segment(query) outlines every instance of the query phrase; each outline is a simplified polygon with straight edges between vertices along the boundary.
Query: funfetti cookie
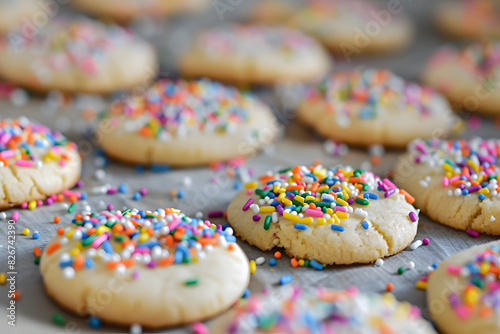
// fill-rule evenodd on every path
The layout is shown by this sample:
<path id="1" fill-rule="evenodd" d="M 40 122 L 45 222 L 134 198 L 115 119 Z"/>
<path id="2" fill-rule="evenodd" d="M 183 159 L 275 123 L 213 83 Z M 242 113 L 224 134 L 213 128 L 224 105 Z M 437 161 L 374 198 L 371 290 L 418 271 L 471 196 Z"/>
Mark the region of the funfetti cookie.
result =
<path id="1" fill-rule="evenodd" d="M 205 0 L 148 0 L 144 1 L 132 0 L 108 0 L 104 1 L 96 0 L 75 0 L 71 3 L 80 10 L 102 17 L 108 17 L 120 22 L 127 22 L 138 16 L 164 16 L 181 12 L 197 12 L 208 6 L 209 1 Z"/>
<path id="2" fill-rule="evenodd" d="M 433 220 L 440 223 L 457 229 L 466 230 L 473 235 L 479 232 L 495 235 L 500 235 L 500 201 L 498 184 L 500 172 L 498 160 L 500 149 L 500 141 L 495 139 L 489 140 L 477 138 L 468 141 L 462 140 L 448 141 L 435 139 L 426 141 L 417 140 L 410 145 L 407 153 L 399 159 L 394 171 L 395 182 L 413 194 L 416 201 L 414 205 Z"/>
<path id="3" fill-rule="evenodd" d="M 116 90 L 122 90 L 145 85 L 156 75 L 157 66 L 155 52 L 151 46 L 133 35 L 130 31 L 115 25 L 109 25 L 81 17 L 56 19 L 35 30 L 33 35 L 25 35 L 22 30 L 13 31 L 0 39 L 0 77 L 14 84 L 40 91 L 58 90 L 68 92 L 97 93 L 110 93 Z"/>
<path id="4" fill-rule="evenodd" d="M 329 49 L 344 56 L 349 60 L 358 55 L 369 53 L 383 53 L 401 50 L 410 44 L 413 36 L 413 27 L 411 21 L 403 12 L 404 8 L 402 4 L 398 6 L 388 5 L 379 7 L 370 1 L 362 0 L 339 1 L 323 0 L 309 1 L 307 5 L 296 11 L 288 22 L 292 26 L 305 32 L 317 38 Z"/>
<path id="5" fill-rule="evenodd" d="M 418 215 L 416 210 L 410 203 L 414 200 L 407 192 L 399 188 L 387 179 L 380 179 L 371 172 L 347 167 L 337 167 L 329 169 L 319 166 L 297 166 L 274 172 L 270 172 L 253 182 L 247 184 L 234 198 L 227 209 L 227 218 L 236 235 L 263 250 L 269 250 L 275 247 L 282 247 L 291 257 L 314 260 L 322 264 L 338 264 L 371 263 L 381 258 L 395 254 L 403 250 L 413 239 L 417 231 Z"/>
<path id="6" fill-rule="evenodd" d="M 50 195 L 59 193 L 74 186 L 80 177 L 81 165 L 81 160 L 75 143 L 68 141 L 63 135 L 40 124 L 35 123 L 24 117 L 17 119 L 0 119 L 0 185 L 0 210 L 8 209 L 26 202 L 42 200 Z"/>
<path id="7" fill-rule="evenodd" d="M 428 61 L 423 74 L 423 81 L 430 86 L 444 94 L 450 101 L 455 109 L 459 109 L 491 115 L 500 115 L 500 87 L 498 80 L 500 73 L 500 42 L 492 40 L 491 41 L 473 42 L 462 47 L 446 46 L 435 52 Z"/>
<path id="8" fill-rule="evenodd" d="M 412 334 L 432 334 L 436 333 L 428 322 L 421 317 L 420 309 L 406 302 L 398 302 L 392 294 L 386 293 L 381 295 L 373 293 L 361 293 L 355 286 L 344 290 L 334 290 L 319 288 L 310 288 L 303 289 L 295 285 L 293 288 L 274 290 L 265 296 L 252 295 L 248 299 L 243 301 L 230 312 L 233 317 L 225 326 L 221 324 L 218 333 L 232 334 L 255 333 L 262 333 L 347 334 L 370 334 L 389 333 Z"/>
<path id="9" fill-rule="evenodd" d="M 250 155 L 271 141 L 279 131 L 279 127 L 270 109 L 256 97 L 249 93 L 242 92 L 234 88 L 210 80 L 171 80 L 165 79 L 157 82 L 143 94 L 129 97 L 124 101 L 116 103 L 101 121 L 97 134 L 106 153 L 110 156 L 124 162 L 138 164 L 164 164 L 174 166 L 189 166 L 205 164 L 216 161 L 225 161 L 233 158 Z"/>
<path id="10" fill-rule="evenodd" d="M 454 38 L 465 39 L 475 39 L 485 37 L 500 38 L 500 4 L 495 0 L 459 0 L 457 1 L 445 1 L 437 3 L 435 18 L 435 23 L 442 32 Z"/>
<path id="11" fill-rule="evenodd" d="M 242 83 L 263 84 L 271 84 L 281 82 L 308 82 L 318 80 L 326 74 L 330 66 L 329 57 L 320 45 L 313 39 L 300 32 L 281 27 L 276 27 L 253 25 L 225 25 L 202 31 L 195 39 L 190 48 L 181 60 L 181 72 L 184 76 L 193 77 L 207 77 L 212 79 Z"/>
<path id="12" fill-rule="evenodd" d="M 0 0 L 0 33 L 4 34 L 7 33 L 13 29 L 20 27 L 24 24 L 33 24 L 31 21 L 35 12 L 43 10 L 42 3 L 39 4 L 36 0 Z M 32 27 L 28 27 L 25 29 L 29 29 Z"/>
<path id="13" fill-rule="evenodd" d="M 452 256 L 442 262 L 429 278 L 427 285 L 427 303 L 430 314 L 438 327 L 441 334 L 491 333 L 500 333 L 499 317 L 500 307 L 500 282 L 499 278 L 500 268 L 499 242 L 495 241 L 470 248 Z"/>
<path id="14" fill-rule="evenodd" d="M 447 135 L 453 130 L 456 120 L 446 99 L 432 89 L 405 80 L 388 71 L 367 68 L 337 73 L 330 76 L 321 84 L 310 88 L 306 93 L 304 98 L 297 108 L 297 118 L 311 127 L 323 136 L 349 144 L 367 146 L 378 144 L 401 148 L 416 138 L 428 138 Z"/>
<path id="15" fill-rule="evenodd" d="M 45 248 L 41 257 L 40 268 L 47 294 L 63 308 L 81 315 L 92 315 L 107 323 L 125 326 L 138 324 L 146 328 L 154 329 L 185 324 L 206 319 L 223 312 L 241 297 L 248 284 L 250 275 L 248 259 L 235 241 L 235 237 L 221 228 L 201 219 L 189 218 L 176 209 L 166 208 L 153 211 L 133 209 L 76 214 L 72 224 L 59 228 L 57 234 Z"/>

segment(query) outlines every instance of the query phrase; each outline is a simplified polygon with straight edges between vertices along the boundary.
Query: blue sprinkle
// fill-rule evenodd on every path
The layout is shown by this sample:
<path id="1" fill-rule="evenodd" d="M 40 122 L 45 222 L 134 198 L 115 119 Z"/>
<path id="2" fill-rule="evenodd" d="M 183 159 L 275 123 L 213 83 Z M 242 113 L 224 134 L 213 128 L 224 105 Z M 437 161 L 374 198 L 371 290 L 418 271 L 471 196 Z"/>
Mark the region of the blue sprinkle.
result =
<path id="1" fill-rule="evenodd" d="M 310 266 L 317 270 L 323 270 L 323 265 L 315 260 L 310 260 Z"/>
<path id="2" fill-rule="evenodd" d="M 105 240 L 102 244 L 102 246 L 105 252 L 109 254 L 113 254 L 113 250 L 111 245 L 109 241 L 107 240 Z"/>
<path id="3" fill-rule="evenodd" d="M 308 226 L 304 224 L 297 223 L 294 225 L 295 229 L 302 230 L 307 230 L 308 228 Z"/>
<path id="4" fill-rule="evenodd" d="M 276 266 L 277 262 L 277 260 L 275 258 L 271 258 L 269 261 L 269 265 L 272 266 Z"/>
<path id="5" fill-rule="evenodd" d="M 362 222 L 362 226 L 366 231 L 369 227 L 369 226 L 368 222 L 364 221 Z"/>
<path id="6" fill-rule="evenodd" d="M 365 199 L 371 199 L 378 200 L 379 198 L 380 197 L 376 194 L 371 192 L 365 192 L 363 196 L 364 196 Z"/>
<path id="7" fill-rule="evenodd" d="M 69 267 L 73 265 L 73 261 L 71 260 L 67 260 L 69 261 L 60 262 L 59 265 L 61 268 L 65 267 Z"/>
<path id="8" fill-rule="evenodd" d="M 86 192 L 82 192 L 81 194 L 81 198 L 79 199 L 84 200 L 88 198 L 88 194 Z"/>
<path id="9" fill-rule="evenodd" d="M 179 250 L 178 249 L 175 253 L 174 260 L 176 265 L 177 264 L 181 264 L 183 260 L 183 252 Z"/>
<path id="10" fill-rule="evenodd" d="M 151 171 L 156 172 L 167 172 L 171 170 L 171 167 L 167 165 L 155 164 L 151 164 L 150 167 Z"/>
<path id="11" fill-rule="evenodd" d="M 280 281 L 280 285 L 285 285 L 293 281 L 293 276 L 291 275 L 286 275 L 281 277 L 279 283 Z"/>
<path id="12" fill-rule="evenodd" d="M 341 232 L 345 231 L 345 228 L 343 226 L 335 224 L 331 224 L 331 228 L 333 231 L 337 231 Z"/>
<path id="13" fill-rule="evenodd" d="M 236 242 L 236 238 L 233 234 L 232 236 L 225 236 L 226 241 L 229 242 L 234 242 L 232 243 Z"/>
<path id="14" fill-rule="evenodd" d="M 135 171 L 138 173 L 143 173 L 145 171 L 145 167 L 142 165 L 138 165 L 135 167 Z"/>
<path id="15" fill-rule="evenodd" d="M 177 194 L 177 196 L 180 200 L 181 199 L 185 197 L 185 191 L 183 190 L 179 190 Z"/>
<path id="16" fill-rule="evenodd" d="M 437 264 L 436 262 L 432 264 L 432 266 L 435 270 L 438 266 L 438 262 Z"/>
<path id="17" fill-rule="evenodd" d="M 137 201 L 141 199 L 142 197 L 142 196 L 139 192 L 135 192 L 137 193 L 134 193 L 133 197 L 134 198 L 132 199 Z"/>
<path id="18" fill-rule="evenodd" d="M 86 260 L 85 258 L 84 264 L 87 269 L 92 269 L 94 267 L 94 263 L 93 259 L 89 258 L 87 258 Z"/>
<path id="19" fill-rule="evenodd" d="M 128 191 L 128 187 L 127 184 L 124 183 L 120 184 L 120 185 L 118 189 L 120 193 L 126 193 Z"/>
<path id="20" fill-rule="evenodd" d="M 240 190 L 242 187 L 243 186 L 241 182 L 237 181 L 236 181 L 233 186 L 234 189 L 236 190 Z"/>
<path id="21" fill-rule="evenodd" d="M 94 316 L 91 316 L 88 321 L 90 327 L 94 328 L 98 328 L 101 327 L 101 320 Z"/>
<path id="22" fill-rule="evenodd" d="M 467 189 L 463 189 L 462 192 L 462 193 L 464 196 L 469 194 L 469 191 Z"/>
<path id="23" fill-rule="evenodd" d="M 490 249 L 496 252 L 500 251 L 499 250 L 499 246 L 495 244 L 491 246 Z"/>
<path id="24" fill-rule="evenodd" d="M 486 198 L 484 194 L 479 194 L 478 198 L 480 198 L 478 199 L 482 201 Z"/>
<path id="25" fill-rule="evenodd" d="M 246 289 L 243 294 L 242 297 L 242 298 L 246 298 L 250 296 L 251 294 L 250 290 L 248 289 Z"/>
<path id="26" fill-rule="evenodd" d="M 33 233 L 32 238 L 36 240 L 37 238 L 38 240 L 40 236 L 38 232 L 34 232 L 36 233 Z"/>

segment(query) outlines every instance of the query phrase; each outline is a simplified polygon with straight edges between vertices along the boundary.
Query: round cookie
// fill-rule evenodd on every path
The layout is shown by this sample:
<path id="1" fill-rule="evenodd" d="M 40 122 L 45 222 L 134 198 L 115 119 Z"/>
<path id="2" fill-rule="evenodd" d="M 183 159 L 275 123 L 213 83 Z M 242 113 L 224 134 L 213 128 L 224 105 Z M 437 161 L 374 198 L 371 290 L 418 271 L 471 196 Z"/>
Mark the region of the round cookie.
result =
<path id="1" fill-rule="evenodd" d="M 316 41 L 300 32 L 281 27 L 242 25 L 226 25 L 203 31 L 196 37 L 187 53 L 181 59 L 181 72 L 184 76 L 193 77 L 207 77 L 212 79 L 242 83 L 263 84 L 272 84 L 280 82 L 308 82 L 318 80 L 326 74 L 330 66 L 329 57 L 323 49 Z"/>
<path id="2" fill-rule="evenodd" d="M 57 19 L 36 30 L 33 36 L 26 36 L 20 31 L 14 31 L 4 37 L 0 38 L 0 77 L 14 84 L 40 91 L 58 90 L 68 92 L 93 93 L 110 93 L 117 90 L 123 90 L 148 83 L 156 74 L 157 65 L 155 52 L 149 44 L 135 37 L 127 30 L 115 25 L 106 25 L 102 23 L 81 17 Z"/>
<path id="3" fill-rule="evenodd" d="M 174 166 L 189 166 L 205 164 L 216 161 L 225 161 L 234 158 L 253 154 L 261 147 L 272 141 L 279 127 L 270 109 L 258 99 L 249 93 L 245 93 L 231 87 L 207 80 L 190 81 L 165 79 L 157 82 L 143 94 L 129 97 L 126 101 L 116 103 L 101 121 L 97 134 L 103 148 L 109 156 L 128 163 L 141 164 L 164 164 Z"/>
<path id="4" fill-rule="evenodd" d="M 63 308 L 81 315 L 94 315 L 104 322 L 124 326 L 138 324 L 145 328 L 154 329 L 185 324 L 206 319 L 223 312 L 241 297 L 248 284 L 250 275 L 248 259 L 237 244 L 234 236 L 207 221 L 187 217 L 177 209 L 166 208 L 153 211 L 129 209 L 122 212 L 111 210 L 94 213 L 85 212 L 75 216 L 72 224 L 58 229 L 58 233 L 45 248 L 41 258 L 40 268 L 47 294 Z"/>
<path id="5" fill-rule="evenodd" d="M 273 333 L 362 334 L 398 333 L 405 334 L 436 334 L 431 325 L 421 317 L 421 312 L 419 308 L 406 302 L 398 302 L 392 294 L 386 293 L 381 295 L 372 293 L 361 293 L 355 286 L 344 290 L 333 290 L 318 288 L 301 288 L 296 286 L 288 289 L 273 290 L 266 296 L 251 296 L 231 311 L 232 319 L 224 325 L 219 325 L 220 329 L 217 333 L 237 334 L 250 333 Z"/>
<path id="6" fill-rule="evenodd" d="M 498 185 L 500 169 L 498 165 L 498 153 L 500 149 L 500 140 L 487 140 L 476 138 L 469 141 L 462 140 L 448 141 L 435 139 L 426 141 L 417 140 L 409 146 L 408 153 L 402 156 L 395 167 L 394 174 L 395 182 L 413 194 L 416 201 L 414 205 L 433 220 L 456 229 L 465 230 L 471 229 L 478 232 L 494 235 L 500 235 L 500 203 L 500 189 Z"/>
<path id="7" fill-rule="evenodd" d="M 9 32 L 9 31 L 18 27 L 24 23 L 23 18 L 28 20 L 32 18 L 33 14 L 42 9 L 41 8 L 36 0 L 0 0 L 0 33 L 4 34 Z"/>
<path id="8" fill-rule="evenodd" d="M 497 83 L 500 75 L 500 41 L 491 41 L 473 42 L 460 48 L 449 46 L 441 48 L 431 56 L 425 67 L 422 80 L 428 85 L 439 91 L 449 99 L 455 109 L 464 109 L 468 111 L 491 115 L 500 115 L 500 88 Z"/>
<path id="9" fill-rule="evenodd" d="M 406 248 L 415 237 L 418 223 L 418 214 L 414 208 L 407 200 L 412 201 L 411 195 L 399 189 L 387 179 L 381 180 L 372 173 L 357 169 L 336 167 L 329 170 L 320 166 L 313 167 L 297 166 L 262 176 L 259 180 L 245 185 L 244 189 L 237 194 L 227 209 L 227 218 L 236 235 L 263 250 L 269 250 L 275 247 L 282 247 L 289 256 L 301 259 L 310 259 L 325 264 L 340 264 L 371 263 L 381 258 L 396 254 Z"/>
<path id="10" fill-rule="evenodd" d="M 63 135 L 44 126 L 33 122 L 24 117 L 17 119 L 0 119 L 0 184 L 0 210 L 4 210 L 26 202 L 42 200 L 51 195 L 56 194 L 73 187 L 80 178 L 81 160 L 75 143 L 68 141 Z"/>
<path id="11" fill-rule="evenodd" d="M 129 22 L 134 18 L 141 15 L 156 16 L 164 16 L 180 12 L 195 12 L 203 10 L 210 3 L 206 0 L 149 0 L 145 1 L 137 0 L 108 0 L 104 1 L 96 0 L 74 0 L 72 5 L 83 11 L 100 16 L 108 17 L 120 22 Z"/>
<path id="12" fill-rule="evenodd" d="M 262 24 L 279 24 L 284 22 L 293 14 L 295 9 L 287 3 L 283 1 L 269 0 L 265 0 L 257 3 L 253 6 L 250 16 L 250 21 Z"/>
<path id="13" fill-rule="evenodd" d="M 389 5 L 385 8 L 379 7 L 370 1 L 362 0 L 338 1 L 311 1 L 308 5 L 298 9 L 288 22 L 291 26 L 301 30 L 315 37 L 329 49 L 337 53 L 343 54 L 348 60 L 352 56 L 369 53 L 381 53 L 398 51 L 409 45 L 413 35 L 413 26 L 409 18 L 402 13 L 403 6 L 395 6 Z"/>
<path id="14" fill-rule="evenodd" d="M 499 242 L 495 241 L 470 248 L 452 256 L 442 262 L 429 278 L 427 285 L 427 303 L 430 314 L 442 334 L 486 333 L 496 333 L 500 331 L 499 319 L 500 303 L 500 283 L 499 278 L 500 270 L 499 263 L 500 259 L 499 250 Z"/>
<path id="15" fill-rule="evenodd" d="M 457 122 L 446 99 L 431 89 L 411 82 L 406 81 L 388 71 L 365 68 L 333 74 L 319 85 L 308 90 L 303 100 L 297 107 L 297 115 L 298 119 L 310 126 L 323 136 L 349 144 L 365 146 L 380 144 L 393 147 L 402 148 L 416 138 L 428 138 L 449 135 Z"/>
<path id="16" fill-rule="evenodd" d="M 441 31 L 453 38 L 466 39 L 474 39 L 486 37 L 500 38 L 500 5 L 497 0 L 476 0 L 472 1 L 466 0 L 461 0 L 457 1 L 444 1 L 437 4 L 435 15 L 435 23 Z"/>

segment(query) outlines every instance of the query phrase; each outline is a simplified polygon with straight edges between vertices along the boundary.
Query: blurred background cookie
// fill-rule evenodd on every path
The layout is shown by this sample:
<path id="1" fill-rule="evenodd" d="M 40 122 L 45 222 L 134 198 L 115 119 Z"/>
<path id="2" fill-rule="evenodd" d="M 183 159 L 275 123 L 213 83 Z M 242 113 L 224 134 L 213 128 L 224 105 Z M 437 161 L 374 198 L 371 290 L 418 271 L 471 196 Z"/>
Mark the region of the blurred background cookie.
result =
<path id="1" fill-rule="evenodd" d="M 42 9 L 41 3 L 36 0 L 0 0 L 0 33 L 6 34 L 11 30 L 17 28 L 23 24 L 24 22 L 29 20 L 37 11 L 41 11 Z"/>

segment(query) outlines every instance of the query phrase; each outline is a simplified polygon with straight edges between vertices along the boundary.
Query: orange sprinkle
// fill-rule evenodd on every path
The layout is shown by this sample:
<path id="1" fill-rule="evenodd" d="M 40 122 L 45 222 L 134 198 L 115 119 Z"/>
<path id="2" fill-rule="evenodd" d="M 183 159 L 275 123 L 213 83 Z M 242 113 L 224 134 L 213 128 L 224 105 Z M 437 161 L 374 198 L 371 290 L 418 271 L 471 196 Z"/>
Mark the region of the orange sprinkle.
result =
<path id="1" fill-rule="evenodd" d="M 107 261 L 106 267 L 111 270 L 116 268 L 120 262 L 116 261 L 109 261 L 108 263 Z"/>
<path id="2" fill-rule="evenodd" d="M 19 291 L 18 290 L 14 290 L 11 296 L 11 299 L 16 300 L 16 301 L 20 299 L 21 296 Z"/>
<path id="3" fill-rule="evenodd" d="M 64 229 L 65 228 L 61 227 L 57 229 L 57 234 L 59 235 L 63 235 L 64 233 Z"/>
<path id="4" fill-rule="evenodd" d="M 153 133 L 151 129 L 146 127 L 142 127 L 139 132 L 140 134 L 141 135 L 145 137 L 150 137 L 154 134 Z"/>
<path id="5" fill-rule="evenodd" d="M 370 158 L 371 163 L 373 166 L 377 166 L 381 164 L 382 158 L 380 156 L 376 155 Z"/>
<path id="6" fill-rule="evenodd" d="M 400 189 L 400 194 L 403 194 L 405 198 L 408 203 L 413 204 L 415 201 L 414 197 L 409 194 L 408 192 L 403 189 Z"/>
<path id="7" fill-rule="evenodd" d="M 310 191 L 311 190 L 313 192 L 314 192 L 318 189 L 319 185 L 319 183 L 320 182 L 316 181 L 312 183 Z"/>
<path id="8" fill-rule="evenodd" d="M 77 195 L 74 194 L 69 196 L 69 201 L 73 203 L 78 201 L 78 199 Z"/>
<path id="9" fill-rule="evenodd" d="M 166 266 L 170 265 L 174 263 L 174 257 L 173 255 L 169 255 L 167 258 L 161 259 L 158 263 L 159 266 Z"/>
<path id="10" fill-rule="evenodd" d="M 492 315 L 493 311 L 491 307 L 484 305 L 483 304 L 480 308 L 479 313 L 480 317 L 483 318 L 488 318 Z"/>
<path id="11" fill-rule="evenodd" d="M 34 246 L 33 250 L 35 257 L 41 256 L 42 255 L 42 251 L 39 249 L 41 248 L 35 247 Z"/>
<path id="12" fill-rule="evenodd" d="M 57 242 L 55 242 L 47 247 L 46 252 L 49 255 L 53 253 L 55 251 L 60 247 L 60 243 L 56 241 Z"/>
<path id="13" fill-rule="evenodd" d="M 233 244 L 229 244 L 227 248 L 227 250 L 232 251 L 234 250 L 234 245 Z"/>
<path id="14" fill-rule="evenodd" d="M 123 232 L 124 230 L 124 226 L 120 224 L 114 224 L 112 228 L 112 229 L 115 233 L 119 233 L 118 234 Z"/>
<path id="15" fill-rule="evenodd" d="M 58 196 L 57 194 L 57 201 L 61 202 L 62 201 L 64 200 L 64 195 L 63 194 L 59 194 Z"/>
<path id="16" fill-rule="evenodd" d="M 175 245 L 174 237 L 171 235 L 167 235 L 166 240 L 166 244 L 169 248 L 173 248 Z M 198 242 L 200 242 L 201 243 L 199 239 Z"/>
<path id="17" fill-rule="evenodd" d="M 296 185 L 294 186 L 290 185 L 292 186 L 288 186 L 286 189 L 286 191 L 295 190 L 299 190 L 297 191 L 304 190 L 304 187 L 302 186 Z"/>
<path id="18" fill-rule="evenodd" d="M 83 267 L 84 263 L 84 257 L 83 255 L 79 255 L 74 259 L 73 266 L 75 270 L 77 270 L 81 269 Z"/>
<path id="19" fill-rule="evenodd" d="M 299 166 L 294 167 L 291 171 L 293 171 L 291 172 L 295 174 L 298 173 L 301 169 L 301 167 Z"/>
<path id="20" fill-rule="evenodd" d="M 393 284 L 389 282 L 390 283 L 387 283 L 386 287 L 386 291 L 389 292 L 393 291 L 394 287 L 394 286 Z"/>
<path id="21" fill-rule="evenodd" d="M 298 267 L 299 263 L 298 265 L 298 260 L 296 258 L 292 258 L 291 261 L 292 268 L 293 266 L 294 268 Z"/>
<path id="22" fill-rule="evenodd" d="M 121 262 L 124 266 L 128 268 L 128 267 L 132 267 L 135 263 L 135 260 L 132 258 L 128 258 L 130 259 L 125 259 L 121 260 Z"/>
<path id="23" fill-rule="evenodd" d="M 75 216 L 75 220 L 83 220 L 83 216 L 80 214 L 76 214 Z"/>
<path id="24" fill-rule="evenodd" d="M 276 251 L 274 254 L 274 256 L 276 259 L 280 259 L 282 256 L 281 252 L 280 251 Z"/>
<path id="25" fill-rule="evenodd" d="M 61 217 L 58 216 L 54 217 L 54 221 L 53 219 L 54 223 L 56 223 L 56 224 L 60 222 L 60 218 Z"/>

